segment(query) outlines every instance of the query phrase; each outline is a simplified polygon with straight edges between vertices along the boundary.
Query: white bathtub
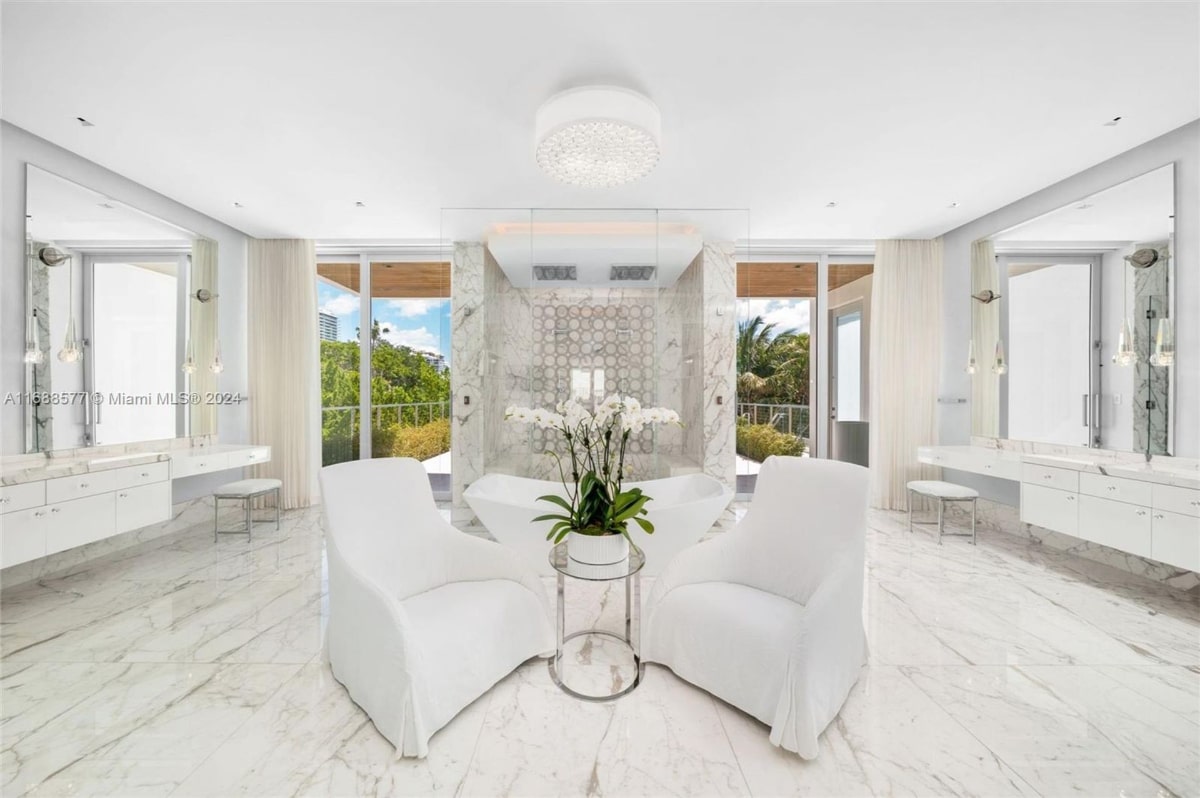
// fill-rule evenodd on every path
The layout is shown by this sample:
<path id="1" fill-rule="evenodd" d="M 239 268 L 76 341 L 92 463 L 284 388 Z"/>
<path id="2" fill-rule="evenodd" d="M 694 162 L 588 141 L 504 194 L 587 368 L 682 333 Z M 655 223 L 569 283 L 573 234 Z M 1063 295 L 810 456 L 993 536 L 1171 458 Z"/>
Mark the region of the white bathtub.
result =
<path id="1" fill-rule="evenodd" d="M 654 524 L 655 532 L 649 536 L 634 524 L 629 537 L 647 555 L 643 575 L 656 575 L 675 554 L 698 541 L 711 527 L 733 498 L 733 490 L 703 473 L 635 483 L 626 483 L 625 488 L 639 487 L 653 499 L 646 504 L 648 519 Z M 562 483 L 498 474 L 488 474 L 470 485 L 464 495 L 470 507 L 497 541 L 516 550 L 541 574 L 553 574 L 547 559 L 551 545 L 546 539 L 552 522 L 533 522 L 532 518 L 557 511 L 552 504 L 537 501 L 537 497 L 548 494 L 565 495 Z"/>

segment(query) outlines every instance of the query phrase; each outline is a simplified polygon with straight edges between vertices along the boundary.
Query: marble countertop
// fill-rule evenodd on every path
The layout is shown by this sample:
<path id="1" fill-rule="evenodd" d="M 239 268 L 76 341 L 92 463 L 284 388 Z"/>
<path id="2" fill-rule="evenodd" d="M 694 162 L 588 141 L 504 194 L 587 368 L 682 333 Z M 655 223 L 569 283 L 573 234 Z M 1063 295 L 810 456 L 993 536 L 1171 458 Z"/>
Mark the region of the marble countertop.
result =
<path id="1" fill-rule="evenodd" d="M 28 457 L 14 458 L 15 462 L 6 462 L 0 465 L 0 485 L 11 485 L 139 465 L 168 461 L 171 455 L 166 452 L 140 452 L 126 455 L 110 455 L 94 457 L 44 458 L 39 461 Z"/>
<path id="2" fill-rule="evenodd" d="M 49 456 L 34 454 L 0 458 L 0 486 L 5 486 L 126 467 L 169 461 L 173 457 L 203 456 L 212 454 L 242 451 L 260 446 L 253 444 L 210 444 L 199 446 L 164 446 L 161 451 L 141 451 L 143 445 L 135 445 L 135 450 L 126 452 L 80 449 L 59 453 Z"/>

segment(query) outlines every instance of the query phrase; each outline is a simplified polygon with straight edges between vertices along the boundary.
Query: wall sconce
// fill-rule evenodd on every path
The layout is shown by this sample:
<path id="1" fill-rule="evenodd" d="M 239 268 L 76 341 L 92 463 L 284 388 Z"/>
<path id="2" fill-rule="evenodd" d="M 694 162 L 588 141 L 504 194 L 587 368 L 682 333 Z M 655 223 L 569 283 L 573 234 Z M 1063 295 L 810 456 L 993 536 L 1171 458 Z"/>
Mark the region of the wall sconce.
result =
<path id="1" fill-rule="evenodd" d="M 1001 296 L 990 289 L 986 289 L 976 294 L 972 294 L 972 299 L 980 302 L 986 305 L 1002 298 Z"/>
<path id="2" fill-rule="evenodd" d="M 976 373 L 977 367 L 977 363 L 975 353 L 974 341 L 973 338 L 969 340 L 967 364 L 966 364 L 965 372 L 972 375 Z"/>
<path id="3" fill-rule="evenodd" d="M 1171 321 L 1168 317 L 1161 317 L 1158 322 L 1156 335 L 1154 352 L 1150 358 L 1150 363 L 1155 366 L 1162 367 L 1169 367 L 1174 365 L 1174 355 L 1173 332 Z"/>
<path id="4" fill-rule="evenodd" d="M 194 374 L 198 369 L 194 352 L 194 345 L 189 335 L 185 345 L 185 358 L 181 368 L 182 372 L 189 375 Z M 221 374 L 224 369 L 219 338 L 214 340 L 214 354 L 213 359 L 208 368 L 212 374 Z M 206 304 L 216 299 L 220 295 L 206 288 L 199 288 L 189 296 L 202 304 Z"/>

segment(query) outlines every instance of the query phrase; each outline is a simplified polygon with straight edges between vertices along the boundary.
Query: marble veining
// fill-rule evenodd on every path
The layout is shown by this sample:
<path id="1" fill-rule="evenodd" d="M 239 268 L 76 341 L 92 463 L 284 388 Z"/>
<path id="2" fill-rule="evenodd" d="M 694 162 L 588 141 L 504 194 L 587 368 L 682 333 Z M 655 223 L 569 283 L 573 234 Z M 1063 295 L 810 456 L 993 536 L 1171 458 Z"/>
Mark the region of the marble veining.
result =
<path id="1" fill-rule="evenodd" d="M 5 794 L 234 795 L 989 795 L 1196 795 L 1200 789 L 1200 597 L 1019 537 L 982 529 L 977 547 L 953 538 L 940 547 L 928 531 L 907 532 L 902 514 L 870 513 L 864 613 L 871 657 L 839 717 L 821 738 L 820 758 L 807 763 L 769 744 L 765 726 L 652 664 L 637 691 L 614 703 L 588 704 L 571 699 L 551 683 L 543 660 L 530 660 L 473 703 L 432 739 L 427 760 L 400 759 L 332 677 L 322 650 L 328 597 L 318 509 L 286 511 L 281 529 L 213 541 L 207 518 L 195 517 L 169 534 L 0 592 L 0 790 Z M 571 583 L 567 593 L 568 628 L 620 628 L 625 598 L 618 585 Z M 571 665 L 598 679 L 626 678 L 602 643 L 573 651 Z"/>

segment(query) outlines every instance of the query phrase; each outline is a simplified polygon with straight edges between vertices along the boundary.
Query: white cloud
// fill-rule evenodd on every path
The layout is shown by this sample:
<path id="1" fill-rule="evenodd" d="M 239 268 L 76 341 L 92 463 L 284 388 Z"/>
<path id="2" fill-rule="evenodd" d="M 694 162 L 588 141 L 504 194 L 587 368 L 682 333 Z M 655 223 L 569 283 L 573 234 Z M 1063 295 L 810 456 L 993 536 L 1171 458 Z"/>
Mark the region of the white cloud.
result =
<path id="1" fill-rule="evenodd" d="M 423 315 L 431 310 L 438 309 L 445 300 L 437 299 L 391 299 L 387 301 L 387 308 L 396 310 L 401 317 L 413 317 Z"/>
<path id="2" fill-rule="evenodd" d="M 319 307 L 321 311 L 337 316 L 342 317 L 347 316 L 359 311 L 360 307 L 359 297 L 351 294 L 341 294 L 329 300 Z"/>
<path id="3" fill-rule="evenodd" d="M 775 324 L 775 333 L 791 330 L 801 333 L 810 332 L 810 300 L 751 299 L 739 302 L 739 321 L 747 321 L 757 316 L 762 316 L 765 324 Z"/>
<path id="4" fill-rule="evenodd" d="M 435 353 L 441 353 L 441 339 L 425 327 L 421 327 L 414 329 L 398 329 L 390 327 L 380 335 L 383 339 L 397 346 L 405 346 L 417 350 Z"/>

